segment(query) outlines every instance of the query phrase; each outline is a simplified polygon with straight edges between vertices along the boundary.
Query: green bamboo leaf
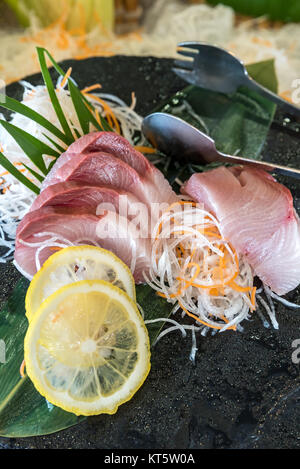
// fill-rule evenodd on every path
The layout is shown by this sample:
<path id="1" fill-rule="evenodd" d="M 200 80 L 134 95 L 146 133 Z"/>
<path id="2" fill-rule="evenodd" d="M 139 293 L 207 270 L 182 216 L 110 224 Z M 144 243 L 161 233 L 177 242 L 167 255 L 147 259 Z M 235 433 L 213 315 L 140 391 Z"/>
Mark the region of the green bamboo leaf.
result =
<path id="1" fill-rule="evenodd" d="M 43 133 L 43 136 L 47 139 L 48 139 L 51 144 L 52 142 L 52 145 L 56 147 L 60 154 L 64 153 L 67 150 L 61 146 L 49 136 Z"/>
<path id="2" fill-rule="evenodd" d="M 45 176 L 48 172 L 44 162 L 43 155 L 47 155 L 57 157 L 61 154 L 49 146 L 39 140 L 35 137 L 21 129 L 8 122 L 4 120 L 0 120 L 0 123 L 14 139 L 22 149 L 28 157 L 34 164 Z"/>
<path id="3" fill-rule="evenodd" d="M 30 167 L 23 163 L 23 165 L 36 179 L 42 183 L 44 181 L 44 177 L 35 171 Z"/>
<path id="4" fill-rule="evenodd" d="M 84 123 L 85 119 L 93 124 L 98 130 L 113 131 L 113 130 L 102 116 L 100 116 L 101 122 L 101 127 L 99 124 L 93 114 L 89 109 L 88 106 L 94 109 L 94 108 L 91 104 L 81 92 L 77 86 L 72 78 L 68 78 L 68 83 L 69 89 L 73 103 L 75 109 L 81 126 L 83 128 L 88 131 L 83 132 L 85 134 L 89 132 L 89 126 Z M 42 48 L 37 48 L 39 56 L 42 61 L 41 68 L 43 65 L 44 69 L 46 65 L 45 55 L 47 54 L 52 64 L 59 75 L 63 77 L 66 74 L 47 50 Z M 44 73 L 49 81 L 49 87 L 51 90 L 50 80 L 53 88 L 52 80 L 49 73 L 49 77 L 47 77 L 47 73 L 45 69 Z M 86 104 L 86 108 L 83 107 L 84 102 Z M 54 90 L 55 97 L 57 98 Z M 53 94 L 53 91 L 50 92 Z"/>
<path id="5" fill-rule="evenodd" d="M 46 49 L 38 47 L 37 51 L 42 73 L 44 80 L 46 86 L 54 109 L 61 125 L 63 129 L 67 140 L 66 143 L 69 145 L 74 142 L 74 138 L 66 118 L 64 114 L 59 101 L 57 97 L 55 89 L 49 71 L 47 67 L 46 58 L 46 53 L 57 70 L 56 64 L 57 65 L 52 57 Z M 61 68 L 59 74 L 64 74 Z"/>
<path id="6" fill-rule="evenodd" d="M 24 301 L 29 282 L 23 278 L 17 285 L 8 301 L 0 313 L 0 335 L 5 353 L 0 364 L 0 435 L 7 437 L 24 437 L 50 433 L 64 429 L 77 423 L 83 420 L 70 413 L 68 413 L 48 403 L 35 389 L 28 377 L 21 379 L 19 369 L 24 357 L 23 343 L 28 324 L 25 314 L 24 305 Z"/>
<path id="7" fill-rule="evenodd" d="M 32 191 L 37 194 L 41 193 L 40 192 L 40 189 L 21 173 L 0 151 L 0 165 L 4 168 L 20 182 Z"/>
<path id="8" fill-rule="evenodd" d="M 252 78 L 266 88 L 275 93 L 279 92 L 278 91 L 278 82 L 275 69 L 275 63 L 274 59 L 270 59 L 272 60 L 268 60 L 252 64 L 247 65 L 246 67 L 249 74 Z"/>
<path id="9" fill-rule="evenodd" d="M 22 115 L 30 119 L 43 127 L 66 144 L 68 144 L 69 140 L 63 132 L 50 122 L 44 117 L 37 112 L 20 102 L 12 98 L 5 96 L 1 101 L 0 106 L 4 108 Z"/>
<path id="10" fill-rule="evenodd" d="M 255 92 L 245 87 L 241 87 L 238 91 L 231 95 L 226 95 L 222 93 L 217 93 L 194 86 L 189 86 L 175 97 L 179 104 L 175 105 L 172 99 L 156 110 L 178 115 L 178 106 L 182 103 L 181 117 L 214 139 L 218 150 L 227 154 L 244 156 L 254 159 L 260 159 L 261 151 L 274 116 L 276 105 Z M 277 81 L 273 60 L 249 65 L 248 70 L 252 77 L 265 86 L 275 90 Z"/>
<path id="11" fill-rule="evenodd" d="M 102 130 L 107 131 L 113 132 L 114 131 L 112 128 L 104 118 L 100 115 L 99 115 L 101 126 L 98 125 L 98 128 Z M 95 108 L 92 103 L 88 100 L 84 94 L 80 92 L 81 96 L 82 99 L 89 111 L 90 109 L 91 108 L 94 112 L 95 110 Z M 95 116 L 91 113 L 93 120 L 94 125 L 96 125 L 95 122 L 98 124 L 99 124 L 94 117 Z"/>
<path id="12" fill-rule="evenodd" d="M 71 80 L 68 81 L 68 86 L 74 107 L 78 116 L 82 131 L 84 135 L 88 134 L 90 130 L 90 121 L 87 108 L 80 97 L 81 93 L 77 93 L 78 90 Z M 97 122 L 97 126 L 99 126 L 98 124 Z"/>

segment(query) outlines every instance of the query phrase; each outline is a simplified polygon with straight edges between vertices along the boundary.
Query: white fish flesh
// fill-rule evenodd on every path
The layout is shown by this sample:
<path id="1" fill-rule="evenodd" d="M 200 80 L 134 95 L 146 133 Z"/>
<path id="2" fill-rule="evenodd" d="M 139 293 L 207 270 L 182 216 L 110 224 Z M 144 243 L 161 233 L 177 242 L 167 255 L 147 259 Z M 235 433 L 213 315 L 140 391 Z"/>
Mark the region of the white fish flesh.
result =
<path id="1" fill-rule="evenodd" d="M 205 208 L 216 216 L 220 223 L 222 233 L 232 244 L 238 252 L 246 257 L 255 274 L 278 295 L 283 295 L 296 288 L 300 282 L 300 220 L 294 208 L 292 194 L 286 187 L 279 183 L 270 175 L 264 171 L 242 167 L 228 169 L 223 166 L 207 172 L 194 174 L 181 188 L 182 193 L 189 196 L 194 201 L 204 204 Z"/>

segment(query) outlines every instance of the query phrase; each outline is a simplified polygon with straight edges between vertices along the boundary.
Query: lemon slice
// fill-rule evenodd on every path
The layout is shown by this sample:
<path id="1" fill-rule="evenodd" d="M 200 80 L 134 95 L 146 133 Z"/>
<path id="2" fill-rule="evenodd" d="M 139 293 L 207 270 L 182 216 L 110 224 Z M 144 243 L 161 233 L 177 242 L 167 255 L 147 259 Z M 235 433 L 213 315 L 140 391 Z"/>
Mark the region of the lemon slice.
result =
<path id="1" fill-rule="evenodd" d="M 62 249 L 49 257 L 31 281 L 26 297 L 25 304 L 26 314 L 29 321 L 30 321 L 42 302 L 50 295 L 61 287 L 77 281 L 86 280 L 103 280 L 108 281 L 122 289 L 135 301 L 135 284 L 134 279 L 130 270 L 118 257 L 111 252 L 101 248 L 87 245 L 88 246 L 74 246 Z"/>
<path id="2" fill-rule="evenodd" d="M 77 415 L 94 415 L 102 413 L 114 414 L 119 405 L 129 400 L 141 386 L 150 371 L 150 349 L 147 329 L 134 301 L 122 290 L 108 282 L 96 280 L 84 280 L 63 287 L 46 299 L 34 316 L 28 327 L 24 343 L 26 371 L 37 390 L 51 403 Z"/>

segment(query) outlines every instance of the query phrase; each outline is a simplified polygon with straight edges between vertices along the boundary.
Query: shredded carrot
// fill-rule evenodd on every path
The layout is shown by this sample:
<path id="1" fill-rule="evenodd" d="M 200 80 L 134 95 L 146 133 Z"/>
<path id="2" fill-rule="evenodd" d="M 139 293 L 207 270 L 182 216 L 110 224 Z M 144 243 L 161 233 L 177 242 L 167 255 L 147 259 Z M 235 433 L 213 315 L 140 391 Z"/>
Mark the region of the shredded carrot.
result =
<path id="1" fill-rule="evenodd" d="M 203 234 L 207 236 L 215 237 L 215 238 L 219 239 L 223 239 L 221 235 L 206 229 L 199 229 L 198 231 Z"/>
<path id="2" fill-rule="evenodd" d="M 97 84 L 95 84 L 85 88 L 81 92 L 85 94 L 96 89 L 101 89 L 102 87 L 103 86 L 99 83 Z"/>
<path id="3" fill-rule="evenodd" d="M 104 111 L 105 111 L 105 115 L 107 119 L 110 126 L 115 128 L 116 132 L 120 134 L 121 132 L 120 126 L 118 121 L 113 111 L 109 105 L 103 100 L 97 96 L 90 94 L 89 96 L 93 99 L 99 102 L 102 106 Z"/>
<path id="4" fill-rule="evenodd" d="M 291 97 L 291 91 L 289 90 L 287 90 L 283 92 L 278 95 L 287 101 L 293 104 L 293 101 Z"/>
<path id="5" fill-rule="evenodd" d="M 64 87 L 72 72 L 72 67 L 70 67 L 66 73 L 61 83 L 60 87 L 62 88 Z"/>
<path id="6" fill-rule="evenodd" d="M 254 311 L 256 308 L 256 302 L 255 300 L 257 287 L 253 287 L 251 295 L 251 302 L 253 306 L 252 310 Z"/>
<path id="7" fill-rule="evenodd" d="M 133 110 L 135 108 L 136 104 L 136 98 L 134 90 L 131 94 L 132 103 L 131 104 L 130 108 Z"/>
<path id="8" fill-rule="evenodd" d="M 157 150 L 156 149 L 144 146 L 135 146 L 134 149 L 142 153 L 156 153 Z"/>
<path id="9" fill-rule="evenodd" d="M 62 248 L 57 246 L 54 246 L 50 247 L 50 250 L 53 251 L 58 251 L 62 249 Z"/>
<path id="10" fill-rule="evenodd" d="M 252 287 L 242 287 L 239 285 L 234 282 L 236 281 L 230 281 L 229 285 L 234 289 L 237 291 L 242 292 L 250 292 L 252 289 Z"/>
<path id="11" fill-rule="evenodd" d="M 210 328 L 216 329 L 220 329 L 224 327 L 224 325 L 219 325 L 221 326 L 214 325 L 207 323 L 199 318 L 199 317 L 191 313 L 182 305 L 180 301 L 178 301 L 179 304 L 182 309 L 186 314 L 202 324 Z M 227 329 L 229 330 L 236 330 L 236 326 L 232 326 Z"/>

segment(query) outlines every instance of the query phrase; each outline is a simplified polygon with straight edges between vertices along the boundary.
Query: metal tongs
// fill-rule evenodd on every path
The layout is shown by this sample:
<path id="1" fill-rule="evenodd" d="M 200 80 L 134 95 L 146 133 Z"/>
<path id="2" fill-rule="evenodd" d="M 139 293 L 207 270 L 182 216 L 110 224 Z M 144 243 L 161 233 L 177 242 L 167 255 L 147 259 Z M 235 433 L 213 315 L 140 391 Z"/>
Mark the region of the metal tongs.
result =
<path id="1" fill-rule="evenodd" d="M 218 161 L 225 163 L 237 164 L 249 166 L 270 172 L 300 179 L 300 170 L 267 162 L 254 160 L 225 154 L 218 151 L 213 139 L 183 120 L 172 115 L 158 112 L 151 114 L 144 119 L 142 125 L 143 134 L 152 145 L 164 154 L 192 163 L 199 164 L 206 164 Z"/>
<path id="2" fill-rule="evenodd" d="M 270 172 L 300 179 L 300 170 L 268 162 L 254 160 L 222 153 L 217 150 L 214 140 L 202 132 L 181 119 L 168 114 L 160 113 L 153 113 L 145 118 L 142 124 L 142 131 L 152 145 L 165 154 L 196 164 L 206 164 L 218 161 L 225 163 L 238 164 L 250 166 Z M 174 69 L 175 73 L 188 82 L 209 90 L 224 93 L 234 93 L 238 87 L 243 85 L 259 93 L 279 105 L 286 111 L 300 118 L 300 109 L 286 101 L 257 83 L 249 75 L 242 62 L 224 49 L 211 45 L 199 42 L 183 42 L 178 45 L 177 52 L 189 59 L 185 60 L 176 60 Z"/>

